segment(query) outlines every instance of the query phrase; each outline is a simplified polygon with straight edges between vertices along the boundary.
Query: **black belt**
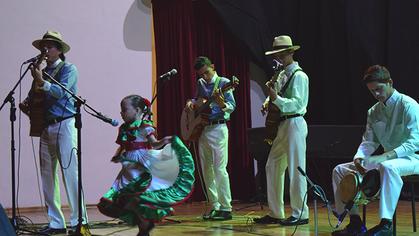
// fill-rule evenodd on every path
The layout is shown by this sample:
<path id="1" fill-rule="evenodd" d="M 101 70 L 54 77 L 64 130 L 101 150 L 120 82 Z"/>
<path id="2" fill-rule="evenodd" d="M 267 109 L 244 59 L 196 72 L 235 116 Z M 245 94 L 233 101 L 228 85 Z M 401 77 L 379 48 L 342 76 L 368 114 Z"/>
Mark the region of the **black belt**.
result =
<path id="1" fill-rule="evenodd" d="M 60 117 L 59 117 L 52 119 L 46 121 L 45 124 L 46 127 L 52 125 L 63 121 L 67 119 L 75 117 L 75 115 L 70 115 L 72 116 Z"/>
<path id="2" fill-rule="evenodd" d="M 208 125 L 222 124 L 226 123 L 226 120 L 222 119 L 223 120 L 218 120 L 210 121 Z"/>
<path id="3" fill-rule="evenodd" d="M 281 122 L 291 118 L 299 117 L 300 116 L 304 116 L 301 114 L 294 114 L 290 115 L 285 115 L 280 117 L 279 122 Z"/>

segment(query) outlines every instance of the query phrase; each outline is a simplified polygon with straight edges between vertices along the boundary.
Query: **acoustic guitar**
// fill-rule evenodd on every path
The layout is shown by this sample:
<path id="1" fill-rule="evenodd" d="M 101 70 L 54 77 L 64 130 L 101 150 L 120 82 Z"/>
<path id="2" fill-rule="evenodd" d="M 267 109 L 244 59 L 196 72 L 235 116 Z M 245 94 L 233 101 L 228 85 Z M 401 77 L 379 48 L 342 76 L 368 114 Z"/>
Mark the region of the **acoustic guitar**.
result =
<path id="1" fill-rule="evenodd" d="M 263 105 L 261 111 L 264 116 L 266 114 L 265 124 L 265 128 L 266 136 L 264 140 L 267 144 L 272 145 L 273 141 L 277 135 L 278 127 L 281 115 L 281 110 L 269 100 L 269 102 L 268 103 Z M 269 87 L 273 88 L 278 79 L 278 75 L 280 71 L 277 71 L 266 84 Z"/>
<path id="2" fill-rule="evenodd" d="M 44 128 L 44 103 L 45 95 L 43 91 L 39 91 L 38 86 L 34 80 L 28 97 L 21 103 L 20 102 L 19 107 L 22 111 L 24 113 L 29 116 L 30 120 L 30 136 L 36 137 L 40 137 Z M 41 64 L 45 57 L 46 51 L 42 50 L 41 54 L 36 62 L 32 66 L 36 68 Z"/>
<path id="3" fill-rule="evenodd" d="M 214 96 L 212 96 L 208 99 L 199 98 L 194 104 L 196 108 L 191 110 L 186 107 L 183 111 L 181 117 L 181 134 L 182 138 L 186 141 L 194 141 L 198 140 L 205 126 L 209 124 L 209 120 L 208 118 L 210 111 L 210 105 L 214 100 Z M 238 86 L 239 82 L 237 77 L 233 76 L 230 82 L 224 85 L 221 89 L 221 93 L 225 94 L 224 93 Z"/>
<path id="4" fill-rule="evenodd" d="M 269 100 L 268 104 L 263 104 L 261 112 L 264 116 L 267 112 L 265 123 L 266 131 L 266 137 L 264 140 L 267 144 L 272 145 L 273 141 L 276 137 L 277 135 L 278 127 L 281 121 L 282 111 L 275 105 Z M 300 69 L 296 69 L 292 74 L 285 84 L 281 89 L 278 94 L 278 95 L 282 96 L 285 92 L 294 76 L 296 72 L 301 71 L 303 71 Z M 277 71 L 272 77 L 266 84 L 268 87 L 272 87 L 273 88 L 279 77 L 280 76 L 278 76 L 281 71 Z"/>

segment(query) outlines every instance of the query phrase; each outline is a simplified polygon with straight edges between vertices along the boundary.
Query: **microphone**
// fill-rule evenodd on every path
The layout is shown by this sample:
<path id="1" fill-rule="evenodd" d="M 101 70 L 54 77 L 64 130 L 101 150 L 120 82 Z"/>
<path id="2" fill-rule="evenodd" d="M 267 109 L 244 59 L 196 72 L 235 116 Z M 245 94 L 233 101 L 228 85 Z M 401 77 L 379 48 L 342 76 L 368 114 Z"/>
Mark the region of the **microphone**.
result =
<path id="1" fill-rule="evenodd" d="M 115 127 L 119 125 L 119 122 L 116 120 L 109 118 L 105 116 L 100 113 L 96 114 L 90 114 L 105 122 L 110 124 Z"/>
<path id="2" fill-rule="evenodd" d="M 305 177 L 306 177 L 306 173 L 304 172 L 300 166 L 297 167 L 297 168 L 300 173 Z"/>
<path id="3" fill-rule="evenodd" d="M 22 63 L 25 64 L 31 63 L 35 62 L 45 55 L 48 51 L 49 50 L 45 48 L 41 50 L 41 53 L 36 56 L 29 59 Z"/>
<path id="4" fill-rule="evenodd" d="M 165 73 L 165 74 L 159 76 L 160 79 L 164 79 L 166 78 L 170 79 L 170 77 L 177 74 L 177 70 L 175 69 L 174 69 L 170 70 L 171 71 Z"/>
<path id="5" fill-rule="evenodd" d="M 338 222 L 336 226 L 334 227 L 337 228 L 342 224 L 342 223 L 344 219 L 348 213 L 352 208 L 354 204 L 354 202 L 355 201 L 351 200 L 345 205 L 344 210 L 344 211 L 338 218 Z"/>
<path id="6" fill-rule="evenodd" d="M 300 173 L 306 178 L 309 183 L 312 188 L 313 186 L 314 191 L 313 192 L 318 196 L 326 203 L 328 203 L 327 197 L 323 196 L 322 191 L 319 190 L 317 185 L 314 184 L 306 174 L 303 169 L 299 166 L 297 168 Z"/>

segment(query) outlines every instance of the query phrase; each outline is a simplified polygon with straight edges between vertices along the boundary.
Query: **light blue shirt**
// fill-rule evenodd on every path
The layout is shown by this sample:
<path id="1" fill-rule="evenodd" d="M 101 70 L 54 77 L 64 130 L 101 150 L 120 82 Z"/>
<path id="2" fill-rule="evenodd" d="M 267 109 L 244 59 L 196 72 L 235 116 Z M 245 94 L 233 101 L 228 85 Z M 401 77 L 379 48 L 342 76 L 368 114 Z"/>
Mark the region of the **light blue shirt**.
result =
<path id="1" fill-rule="evenodd" d="M 288 115 L 299 114 L 304 115 L 307 111 L 308 100 L 309 94 L 309 80 L 307 75 L 303 71 L 299 71 L 294 74 L 293 78 L 282 96 L 278 95 L 276 99 L 271 102 L 278 107 L 281 111 L 282 115 Z M 288 65 L 282 72 L 278 74 L 278 78 L 277 82 L 274 87 L 278 94 L 282 88 L 291 77 L 295 70 L 302 68 L 295 61 Z M 268 95 L 265 102 L 269 102 L 269 97 Z"/>
<path id="2" fill-rule="evenodd" d="M 236 105 L 232 90 L 230 90 L 226 92 L 225 91 L 224 96 L 226 106 L 223 110 L 215 101 L 210 104 L 211 112 L 209 119 L 210 121 L 217 120 L 222 120 L 220 119 L 228 120 L 230 119 L 230 115 L 235 109 Z M 198 97 L 204 98 L 208 98 L 212 96 L 212 94 L 215 84 L 215 82 L 218 76 L 216 72 L 208 84 L 203 78 L 199 78 L 197 87 L 198 93 Z M 219 83 L 218 88 L 223 88 L 223 86 L 230 82 L 229 78 L 219 77 L 220 79 Z"/>
<path id="3" fill-rule="evenodd" d="M 370 156 L 379 146 L 381 144 L 386 152 L 394 150 L 398 157 L 405 157 L 419 159 L 419 155 L 415 154 L 419 149 L 419 106 L 417 102 L 409 96 L 402 94 L 395 90 L 385 103 L 379 102 L 369 109 L 368 113 L 366 129 L 360 145 L 354 158 L 362 158 Z"/>
<path id="4" fill-rule="evenodd" d="M 48 120 L 60 117 L 65 117 L 73 115 L 77 112 L 74 106 L 74 100 L 69 93 L 64 90 L 58 85 L 52 82 L 45 81 L 45 82 L 42 88 L 45 92 L 45 99 L 46 119 Z M 75 65 L 67 62 L 63 62 L 65 63 L 56 76 L 55 75 L 56 80 L 62 84 L 73 93 L 77 94 L 77 89 L 78 71 Z M 45 69 L 45 73 L 52 74 L 55 68 L 61 61 L 61 59 L 57 59 L 51 67 Z"/>

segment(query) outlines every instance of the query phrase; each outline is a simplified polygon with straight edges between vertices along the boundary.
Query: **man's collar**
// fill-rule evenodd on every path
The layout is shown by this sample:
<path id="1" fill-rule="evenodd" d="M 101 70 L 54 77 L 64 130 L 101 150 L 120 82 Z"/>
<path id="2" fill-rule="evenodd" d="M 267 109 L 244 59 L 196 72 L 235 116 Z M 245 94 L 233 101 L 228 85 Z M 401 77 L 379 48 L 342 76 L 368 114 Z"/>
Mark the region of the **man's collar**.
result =
<path id="1" fill-rule="evenodd" d="M 205 83 L 209 84 L 211 84 L 215 83 L 217 76 L 218 78 L 217 72 L 215 72 L 209 83 L 207 83 L 204 79 Z"/>
<path id="2" fill-rule="evenodd" d="M 285 67 L 285 72 L 287 75 L 291 75 L 296 68 L 296 67 L 300 66 L 298 64 L 298 62 L 294 61 L 293 62 Z"/>
<path id="3" fill-rule="evenodd" d="M 58 66 L 58 64 L 62 62 L 63 61 L 59 58 L 51 65 L 47 67 L 52 69 Z"/>
<path id="4" fill-rule="evenodd" d="M 391 96 L 385 101 L 384 105 L 387 106 L 391 106 L 395 104 L 397 99 L 399 96 L 399 94 L 397 90 L 395 88 Z"/>

